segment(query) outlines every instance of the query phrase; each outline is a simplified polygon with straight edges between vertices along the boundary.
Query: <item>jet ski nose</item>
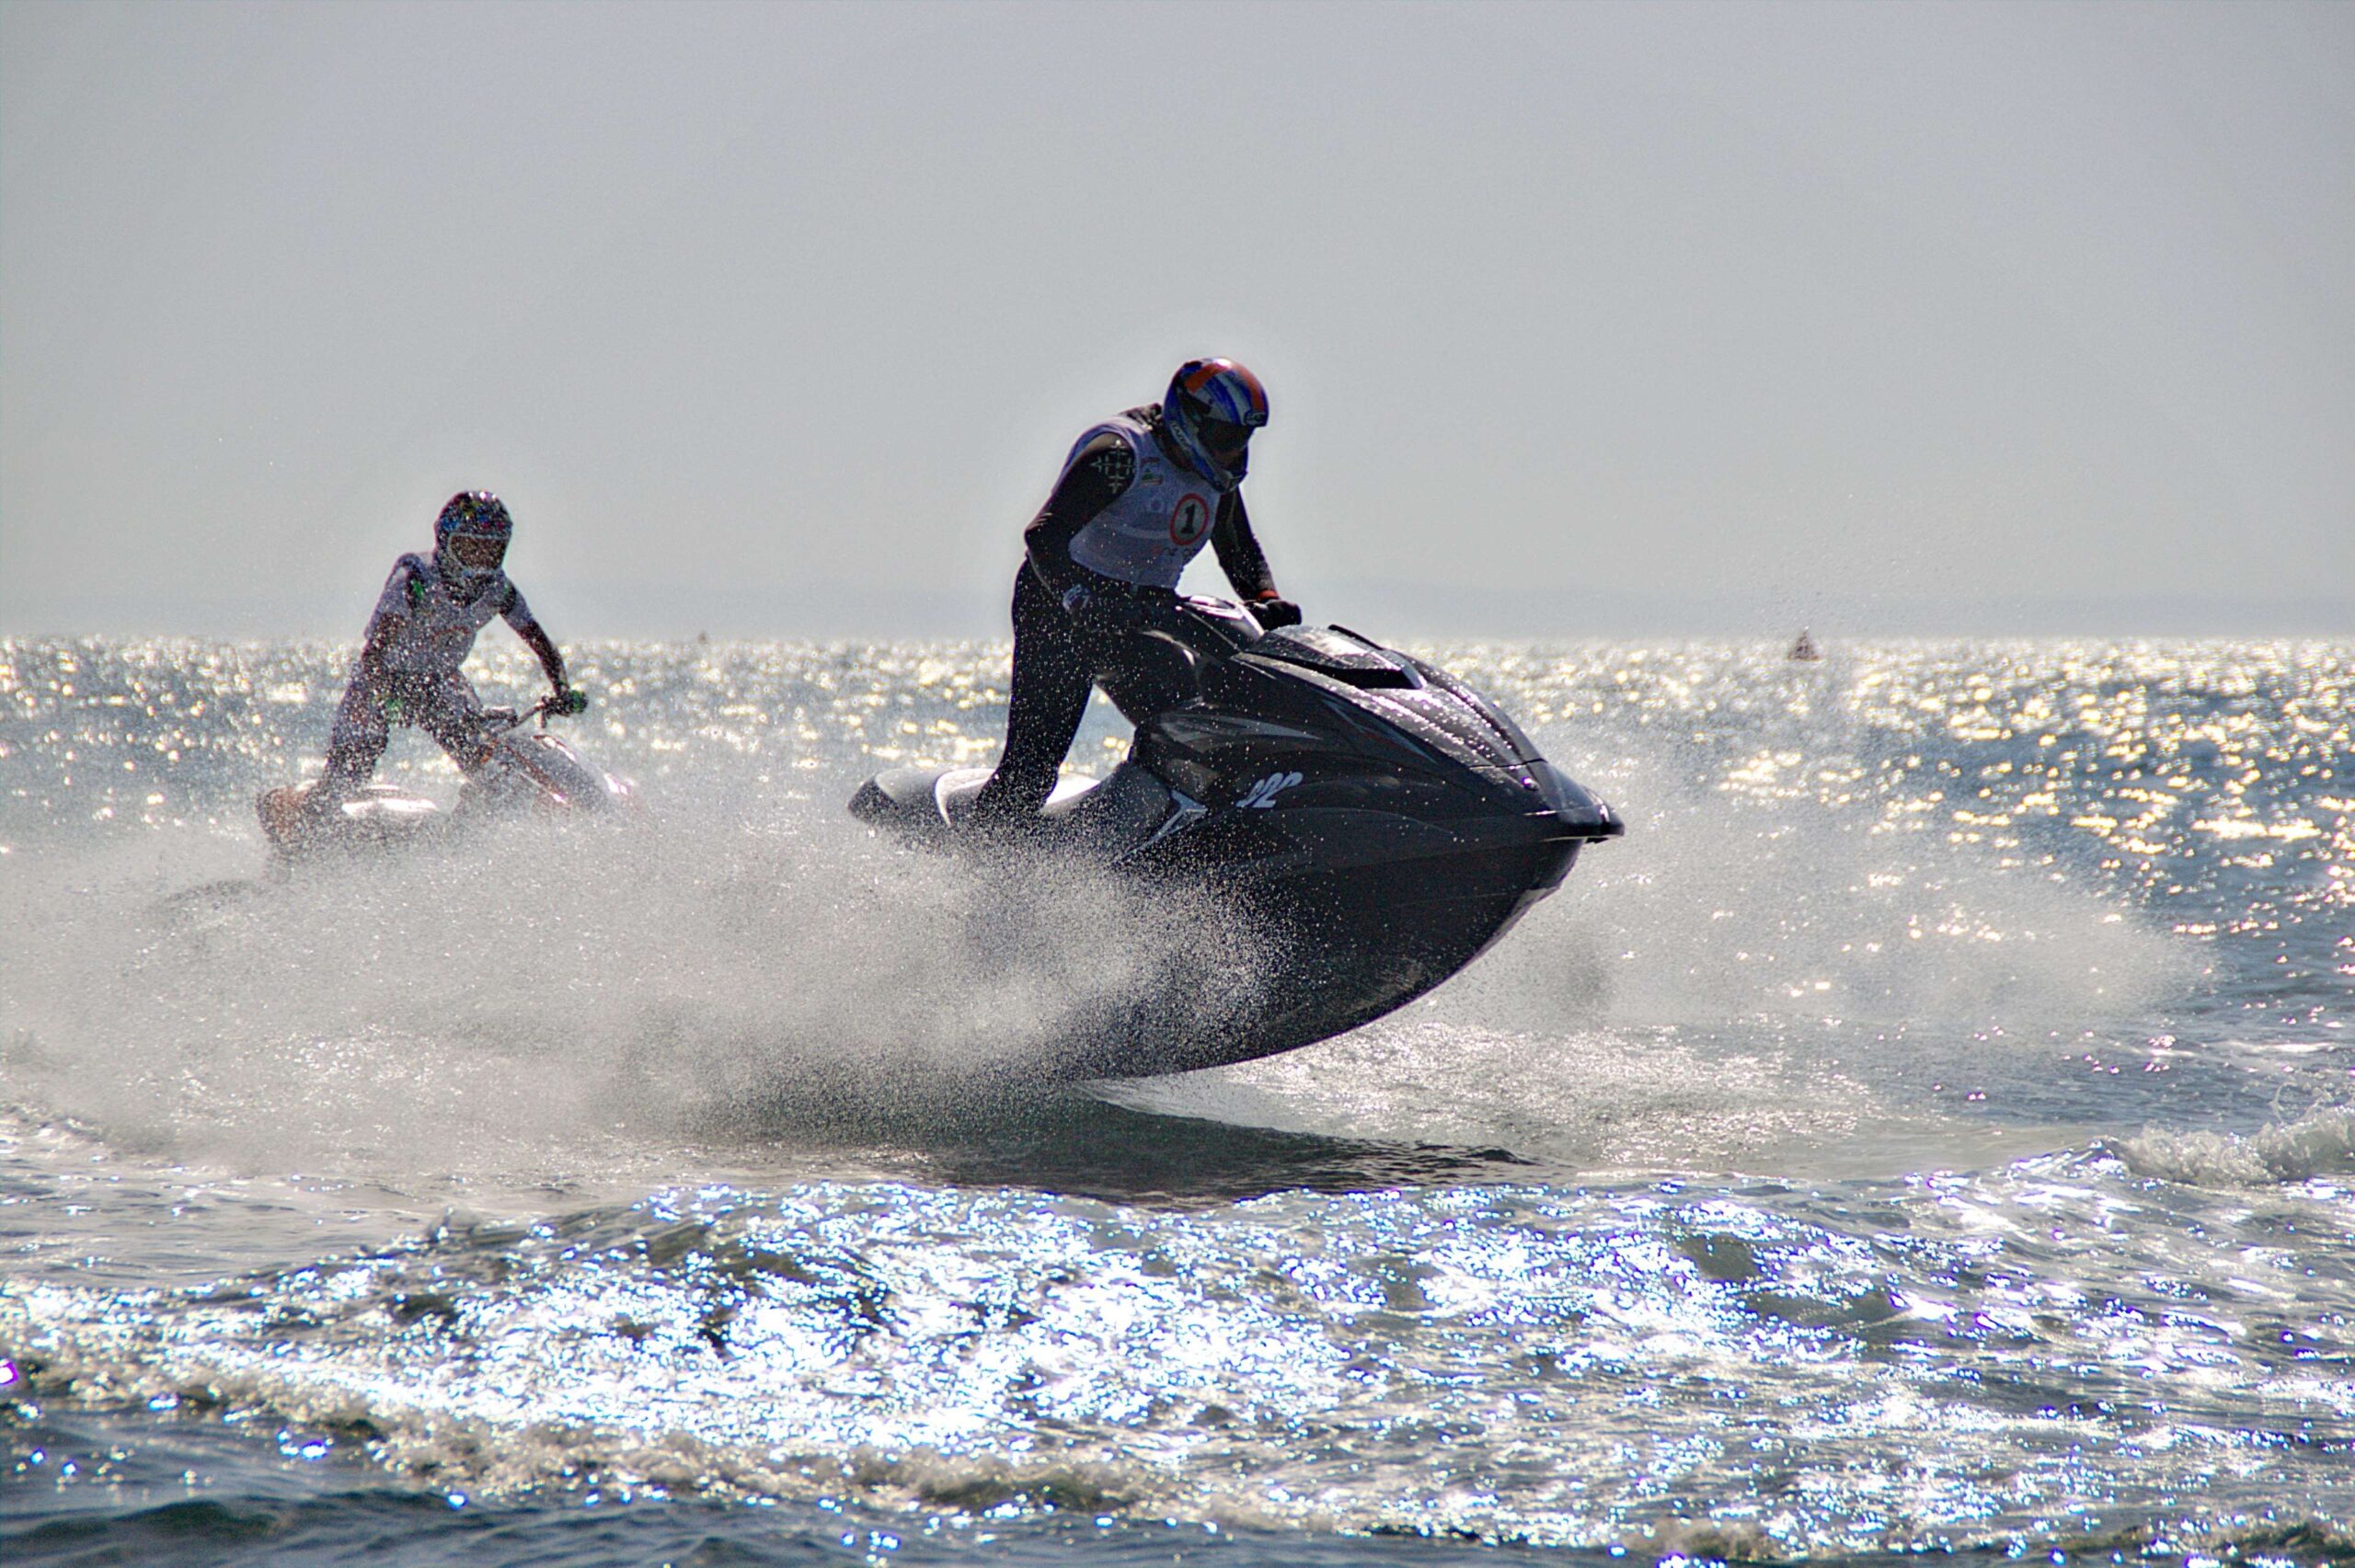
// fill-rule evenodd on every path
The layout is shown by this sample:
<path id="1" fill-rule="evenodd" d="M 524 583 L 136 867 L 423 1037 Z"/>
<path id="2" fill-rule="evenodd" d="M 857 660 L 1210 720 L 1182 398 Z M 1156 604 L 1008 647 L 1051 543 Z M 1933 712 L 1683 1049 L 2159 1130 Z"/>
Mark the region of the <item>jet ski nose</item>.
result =
<path id="1" fill-rule="evenodd" d="M 1625 824 L 1609 804 L 1549 762 L 1540 761 L 1534 765 L 1530 774 L 1568 836 L 1591 841 L 1625 836 Z"/>

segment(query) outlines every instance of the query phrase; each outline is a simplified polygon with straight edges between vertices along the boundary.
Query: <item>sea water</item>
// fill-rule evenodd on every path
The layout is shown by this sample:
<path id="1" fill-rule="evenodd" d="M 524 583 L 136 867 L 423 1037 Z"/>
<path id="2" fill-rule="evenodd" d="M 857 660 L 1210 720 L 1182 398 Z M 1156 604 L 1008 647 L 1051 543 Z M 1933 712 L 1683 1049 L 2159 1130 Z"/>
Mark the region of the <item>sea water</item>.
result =
<path id="1" fill-rule="evenodd" d="M 1492 952 L 1424 1001 L 1349 1036 L 1253 1065 L 1180 1079 L 1005 1090 L 1080 1016 L 1132 988 L 1279 985 L 1215 909 L 1057 873 L 1024 880 L 892 848 L 845 818 L 849 790 L 887 763 L 987 763 L 1003 724 L 1003 646 L 585 645 L 580 750 L 638 783 L 645 807 L 617 829 L 534 823 L 445 848 L 267 876 L 252 796 L 316 768 L 348 650 L 321 645 L 0 641 L 0 1554 L 10 1562 L 1431 1562 L 1504 1556 L 1867 1560 L 1934 1550 L 2124 1562 L 2347 1561 L 2355 1486 L 2355 643 L 1834 643 L 1818 664 L 1759 643 L 1459 645 L 1421 650 L 1490 693 L 1628 821 Z M 426 742 L 402 735 L 382 775 L 448 800 L 457 781 Z M 511 649 L 474 666 L 491 701 L 532 694 Z M 1095 715 L 1073 765 L 1102 773 L 1123 738 Z"/>

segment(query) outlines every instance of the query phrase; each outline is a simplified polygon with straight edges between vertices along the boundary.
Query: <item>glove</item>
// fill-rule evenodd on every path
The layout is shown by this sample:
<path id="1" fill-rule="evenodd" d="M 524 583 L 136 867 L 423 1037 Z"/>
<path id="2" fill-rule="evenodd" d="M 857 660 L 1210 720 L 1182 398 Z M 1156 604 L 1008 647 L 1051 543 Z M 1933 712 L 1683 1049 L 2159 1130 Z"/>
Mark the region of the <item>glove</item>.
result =
<path id="1" fill-rule="evenodd" d="M 1247 607 L 1263 630 L 1301 624 L 1302 613 L 1297 604 L 1271 593 L 1250 601 Z"/>
<path id="2" fill-rule="evenodd" d="M 589 706 L 589 701 L 584 692 L 569 686 L 561 686 L 555 692 L 549 712 L 561 716 L 576 716 L 585 712 Z"/>

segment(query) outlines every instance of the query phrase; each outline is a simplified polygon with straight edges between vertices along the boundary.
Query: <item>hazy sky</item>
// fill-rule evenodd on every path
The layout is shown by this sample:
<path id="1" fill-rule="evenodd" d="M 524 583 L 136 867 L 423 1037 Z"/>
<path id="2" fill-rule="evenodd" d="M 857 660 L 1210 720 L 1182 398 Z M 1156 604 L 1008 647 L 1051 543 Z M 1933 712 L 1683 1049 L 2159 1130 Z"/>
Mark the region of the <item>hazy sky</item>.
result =
<path id="1" fill-rule="evenodd" d="M 1603 594 L 1663 617 L 1883 619 L 1924 606 L 2214 601 L 2258 629 L 2355 630 L 2355 5 L 129 5 L 0 0 L 0 630 L 356 631 L 395 553 L 424 545 L 440 499 L 464 485 L 499 488 L 520 519 L 511 567 L 559 636 L 999 625 L 1024 523 L 1078 429 L 1158 391 L 1178 358 L 1223 351 L 1259 370 L 1274 403 L 1248 491 L 1280 583 L 1338 620 L 1427 581 L 1454 623 L 1583 631 Z"/>

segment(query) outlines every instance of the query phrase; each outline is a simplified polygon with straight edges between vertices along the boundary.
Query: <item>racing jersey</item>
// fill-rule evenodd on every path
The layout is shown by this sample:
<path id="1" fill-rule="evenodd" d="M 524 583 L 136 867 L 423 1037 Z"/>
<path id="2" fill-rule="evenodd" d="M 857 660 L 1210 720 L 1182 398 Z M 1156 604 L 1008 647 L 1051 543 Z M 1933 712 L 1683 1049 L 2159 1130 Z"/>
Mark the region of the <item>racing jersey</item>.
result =
<path id="1" fill-rule="evenodd" d="M 1132 585 L 1175 589 L 1187 565 L 1209 542 L 1236 590 L 1247 599 L 1273 593 L 1272 578 L 1252 532 L 1239 489 L 1221 492 L 1165 450 L 1157 437 L 1158 406 L 1147 406 L 1127 411 L 1083 433 L 1047 503 L 1026 531 L 1026 544 L 1033 568 L 1059 596 L 1089 572 Z"/>
<path id="2" fill-rule="evenodd" d="M 383 669 L 398 677 L 442 677 L 458 673 L 478 633 L 496 615 L 523 635 L 537 626 L 522 595 L 503 571 L 494 572 L 477 591 L 464 600 L 456 596 L 428 558 L 412 553 L 399 557 L 374 608 L 370 632 L 390 626 L 382 649 Z M 354 666 L 355 677 L 364 673 L 365 657 Z"/>

